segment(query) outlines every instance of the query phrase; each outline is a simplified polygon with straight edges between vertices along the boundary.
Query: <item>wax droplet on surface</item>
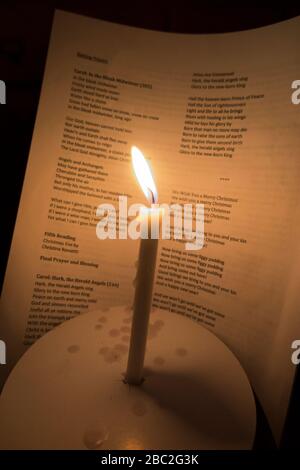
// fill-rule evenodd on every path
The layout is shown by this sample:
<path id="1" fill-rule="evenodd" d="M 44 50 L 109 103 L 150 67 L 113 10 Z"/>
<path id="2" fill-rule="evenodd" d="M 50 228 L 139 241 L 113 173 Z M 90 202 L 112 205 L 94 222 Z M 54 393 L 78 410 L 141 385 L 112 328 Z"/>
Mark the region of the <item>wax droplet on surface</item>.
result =
<path id="1" fill-rule="evenodd" d="M 187 355 L 187 349 L 183 348 L 177 348 L 175 352 L 177 353 L 175 354 L 181 357 L 183 357 Z"/>
<path id="2" fill-rule="evenodd" d="M 107 347 L 101 347 L 99 350 L 99 354 L 104 354 L 110 349 Z"/>
<path id="3" fill-rule="evenodd" d="M 132 408 L 131 408 L 134 415 L 139 416 L 143 416 L 146 414 L 147 410 L 146 404 L 141 400 L 137 400 L 132 406 Z"/>
<path id="4" fill-rule="evenodd" d="M 145 449 L 145 444 L 141 441 L 138 439 L 133 437 L 129 437 L 122 441 L 121 442 L 120 448 L 126 450 L 141 450 Z"/>
<path id="5" fill-rule="evenodd" d="M 128 350 L 128 346 L 127 346 L 124 344 L 116 344 L 114 347 L 114 349 L 122 353 L 123 354 L 125 354 Z"/>
<path id="6" fill-rule="evenodd" d="M 79 351 L 80 350 L 80 346 L 78 345 L 70 345 L 67 349 L 69 353 L 75 353 Z"/>
<path id="7" fill-rule="evenodd" d="M 83 440 L 84 444 L 88 449 L 92 450 L 96 450 L 102 446 L 104 442 L 108 439 L 109 434 L 107 428 L 104 426 L 100 426 L 98 427 L 96 426 L 89 429 L 84 433 Z"/>
<path id="8" fill-rule="evenodd" d="M 159 356 L 155 357 L 153 361 L 155 365 L 161 366 L 165 363 L 165 359 Z"/>
<path id="9" fill-rule="evenodd" d="M 121 357 L 121 356 L 120 352 L 111 349 L 105 353 L 104 356 L 104 360 L 108 363 L 113 363 L 119 361 L 119 360 Z"/>
<path id="10" fill-rule="evenodd" d="M 150 323 L 148 333 L 148 339 L 152 339 L 156 337 L 159 333 L 164 325 L 164 322 L 161 320 L 157 320 L 153 323 Z"/>
<path id="11" fill-rule="evenodd" d="M 95 327 L 96 330 L 101 330 L 103 326 L 101 325 L 103 324 L 99 324 L 95 325 Z"/>
<path id="12" fill-rule="evenodd" d="M 120 335 L 120 331 L 117 329 L 112 329 L 109 331 L 109 335 L 112 337 L 116 337 Z"/>
<path id="13" fill-rule="evenodd" d="M 106 323 L 107 321 L 107 317 L 103 316 L 99 318 L 98 321 L 98 322 L 102 323 Z"/>

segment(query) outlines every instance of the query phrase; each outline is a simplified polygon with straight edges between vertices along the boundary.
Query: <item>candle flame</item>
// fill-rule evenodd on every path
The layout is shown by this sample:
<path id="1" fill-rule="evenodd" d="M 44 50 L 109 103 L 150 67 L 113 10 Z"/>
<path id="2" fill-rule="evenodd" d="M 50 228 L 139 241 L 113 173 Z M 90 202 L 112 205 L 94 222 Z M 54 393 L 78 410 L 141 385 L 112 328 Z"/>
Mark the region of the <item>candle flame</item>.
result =
<path id="1" fill-rule="evenodd" d="M 132 162 L 135 174 L 138 181 L 146 197 L 150 203 L 157 203 L 158 195 L 155 183 L 149 166 L 144 156 L 140 150 L 136 147 L 132 146 L 131 150 Z"/>

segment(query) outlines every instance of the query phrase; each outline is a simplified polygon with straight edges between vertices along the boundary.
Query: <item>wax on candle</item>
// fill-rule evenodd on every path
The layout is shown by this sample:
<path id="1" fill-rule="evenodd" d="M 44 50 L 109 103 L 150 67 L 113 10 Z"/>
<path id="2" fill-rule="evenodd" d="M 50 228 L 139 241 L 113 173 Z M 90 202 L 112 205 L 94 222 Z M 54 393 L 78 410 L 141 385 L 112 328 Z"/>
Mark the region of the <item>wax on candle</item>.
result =
<path id="1" fill-rule="evenodd" d="M 131 336 L 126 377 L 126 382 L 130 384 L 139 385 L 143 379 L 143 367 L 146 347 L 149 319 L 151 309 L 153 288 L 158 245 L 159 238 L 151 238 L 151 226 L 153 231 L 159 236 L 159 228 L 162 216 L 162 210 L 158 208 L 145 208 L 141 212 L 141 224 L 148 228 L 148 237 L 142 238 L 140 244 L 138 264 L 136 279 L 136 287 L 134 300 Z"/>
<path id="2" fill-rule="evenodd" d="M 130 344 L 127 368 L 125 379 L 126 382 L 133 385 L 139 385 L 143 379 L 143 366 L 144 362 L 147 338 L 149 319 L 151 308 L 153 287 L 158 246 L 159 232 L 162 216 L 162 210 L 154 205 L 150 208 L 143 207 L 140 212 L 141 236 L 138 264 L 136 279 L 136 287 L 134 300 L 133 315 Z M 143 191 L 150 203 L 155 203 L 157 199 L 157 190 L 149 167 L 142 153 L 136 147 L 132 147 L 132 162 L 135 173 Z"/>

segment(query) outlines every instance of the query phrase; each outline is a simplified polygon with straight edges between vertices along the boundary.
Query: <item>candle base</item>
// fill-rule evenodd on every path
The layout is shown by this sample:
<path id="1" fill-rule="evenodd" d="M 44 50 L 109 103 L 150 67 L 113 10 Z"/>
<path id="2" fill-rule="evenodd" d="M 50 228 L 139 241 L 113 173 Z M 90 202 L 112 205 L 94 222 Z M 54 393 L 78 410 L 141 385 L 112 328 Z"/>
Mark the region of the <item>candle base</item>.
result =
<path id="1" fill-rule="evenodd" d="M 0 449 L 9 449 L 216 449 L 251 449 L 255 433 L 256 417 L 254 398 L 247 378 L 237 359 L 221 341 L 203 327 L 181 316 L 158 310 L 151 313 L 143 382 L 140 386 L 132 386 L 124 383 L 130 336 L 131 310 L 121 307 L 116 307 L 106 311 L 97 311 L 82 315 L 59 326 L 36 342 L 23 356 L 7 380 L 0 399 Z"/>

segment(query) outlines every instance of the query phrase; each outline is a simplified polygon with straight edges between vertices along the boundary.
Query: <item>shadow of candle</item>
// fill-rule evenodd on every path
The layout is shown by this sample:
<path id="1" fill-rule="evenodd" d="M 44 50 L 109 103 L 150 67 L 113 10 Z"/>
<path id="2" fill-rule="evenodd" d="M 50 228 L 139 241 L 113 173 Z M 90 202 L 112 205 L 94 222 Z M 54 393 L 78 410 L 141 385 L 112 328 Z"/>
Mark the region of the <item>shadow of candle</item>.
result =
<path id="1" fill-rule="evenodd" d="M 192 372 L 169 372 L 156 370 L 147 376 L 141 387 L 144 393 L 157 402 L 161 407 L 175 415 L 181 420 L 193 427 L 200 433 L 207 438 L 211 437 L 212 441 L 225 443 L 227 435 L 229 440 L 234 436 L 237 436 L 237 440 L 247 442 L 249 426 L 246 417 L 243 421 L 244 414 L 234 412 L 235 409 L 241 410 L 242 407 L 237 407 L 230 406 L 230 396 L 234 397 L 235 393 L 227 390 L 225 395 L 224 390 L 215 388 L 211 385 L 202 382 L 199 376 L 195 377 Z M 232 391 L 234 391 L 235 385 L 232 383 Z"/>

